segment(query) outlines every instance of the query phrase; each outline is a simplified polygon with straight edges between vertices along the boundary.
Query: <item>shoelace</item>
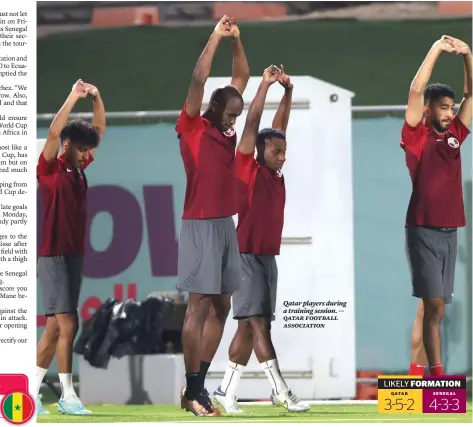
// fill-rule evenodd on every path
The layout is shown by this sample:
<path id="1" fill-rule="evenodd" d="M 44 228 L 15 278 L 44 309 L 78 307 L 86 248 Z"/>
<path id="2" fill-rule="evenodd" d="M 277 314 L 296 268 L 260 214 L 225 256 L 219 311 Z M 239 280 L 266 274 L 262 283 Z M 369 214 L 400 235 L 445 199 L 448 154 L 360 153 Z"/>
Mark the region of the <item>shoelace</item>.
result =
<path id="1" fill-rule="evenodd" d="M 290 389 L 287 394 L 289 399 L 292 401 L 290 402 L 296 403 L 296 404 L 301 402 L 301 401 L 298 397 L 298 396 L 294 394 Z"/>

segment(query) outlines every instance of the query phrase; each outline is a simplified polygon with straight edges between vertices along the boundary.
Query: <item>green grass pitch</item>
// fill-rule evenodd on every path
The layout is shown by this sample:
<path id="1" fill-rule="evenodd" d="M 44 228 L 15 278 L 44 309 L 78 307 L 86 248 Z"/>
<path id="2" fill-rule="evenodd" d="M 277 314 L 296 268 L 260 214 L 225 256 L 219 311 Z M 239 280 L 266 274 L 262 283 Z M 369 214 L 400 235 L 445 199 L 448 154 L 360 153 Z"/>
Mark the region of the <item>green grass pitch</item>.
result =
<path id="1" fill-rule="evenodd" d="M 378 422 L 394 423 L 399 422 L 438 423 L 472 423 L 472 405 L 470 401 L 467 405 L 467 414 L 378 414 L 376 405 L 368 404 L 347 404 L 343 405 L 323 404 L 313 405 L 308 413 L 288 413 L 283 409 L 265 405 L 240 405 L 245 413 L 236 415 L 217 417 L 196 417 L 180 409 L 179 405 L 154 405 L 132 406 L 103 405 L 87 406 L 94 414 L 87 416 L 77 416 L 61 415 L 57 413 L 57 404 L 47 404 L 43 407 L 51 413 L 37 418 L 39 423 L 82 423 L 147 422 L 203 422 L 284 423 L 338 423 L 349 422 L 353 423 Z"/>

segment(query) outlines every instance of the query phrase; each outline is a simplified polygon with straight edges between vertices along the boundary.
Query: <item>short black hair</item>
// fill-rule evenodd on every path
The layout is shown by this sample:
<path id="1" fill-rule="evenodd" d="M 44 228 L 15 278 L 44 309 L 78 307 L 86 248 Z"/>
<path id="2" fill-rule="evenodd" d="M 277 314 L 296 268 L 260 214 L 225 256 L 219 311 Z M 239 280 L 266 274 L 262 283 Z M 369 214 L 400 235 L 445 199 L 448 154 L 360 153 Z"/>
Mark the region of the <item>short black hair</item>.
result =
<path id="1" fill-rule="evenodd" d="M 445 84 L 439 83 L 433 83 L 435 84 L 430 84 L 425 88 L 424 93 L 424 102 L 426 105 L 432 102 L 440 101 L 439 100 L 444 97 L 448 97 L 454 99 L 455 99 L 455 95 L 451 87 Z"/>
<path id="2" fill-rule="evenodd" d="M 258 132 L 256 143 L 256 145 L 257 151 L 263 153 L 264 151 L 265 145 L 265 141 L 268 139 L 274 138 L 278 138 L 286 141 L 286 137 L 284 133 L 280 130 L 273 128 L 264 128 Z"/>
<path id="3" fill-rule="evenodd" d="M 83 120 L 72 120 L 67 122 L 62 130 L 60 135 L 61 143 L 64 143 L 67 139 L 71 144 L 79 143 L 90 148 L 96 148 L 99 143 L 99 134 L 96 128 L 91 124 Z"/>
<path id="4" fill-rule="evenodd" d="M 209 102 L 209 106 L 215 104 L 222 108 L 224 108 L 229 99 L 234 97 L 239 98 L 243 105 L 243 98 L 240 92 L 236 87 L 231 85 L 224 86 L 226 87 L 216 89 L 212 94 Z"/>

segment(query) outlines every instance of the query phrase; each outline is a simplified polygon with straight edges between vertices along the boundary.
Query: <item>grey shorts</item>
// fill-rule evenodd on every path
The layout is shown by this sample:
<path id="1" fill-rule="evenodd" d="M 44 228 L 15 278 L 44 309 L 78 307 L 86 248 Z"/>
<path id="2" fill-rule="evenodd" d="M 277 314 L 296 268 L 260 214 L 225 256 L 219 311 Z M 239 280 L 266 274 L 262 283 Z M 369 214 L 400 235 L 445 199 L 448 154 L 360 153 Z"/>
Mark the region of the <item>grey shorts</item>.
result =
<path id="1" fill-rule="evenodd" d="M 231 217 L 211 219 L 192 220 L 182 220 L 179 238 L 178 259 L 178 280 L 177 289 L 195 294 L 214 295 L 232 293 L 239 288 L 241 279 L 240 260 L 235 224 Z"/>
<path id="2" fill-rule="evenodd" d="M 407 253 L 410 265 L 413 290 L 413 296 L 420 298 L 444 298 L 445 303 L 451 303 L 454 290 L 454 276 L 457 253 L 457 231 L 442 231 L 438 229 L 434 229 L 417 226 L 406 228 L 406 233 Z"/>
<path id="3" fill-rule="evenodd" d="M 234 319 L 242 319 L 254 316 L 260 316 L 275 320 L 275 315 L 278 272 L 275 256 L 257 255 L 242 253 L 241 258 L 242 280 L 240 289 L 232 295 L 233 315 Z"/>
<path id="4" fill-rule="evenodd" d="M 83 256 L 59 256 L 55 257 L 39 257 L 37 265 L 37 269 L 42 295 L 45 316 L 52 316 L 59 313 L 69 313 L 76 312 L 78 308 L 80 291 L 82 283 L 83 260 Z"/>

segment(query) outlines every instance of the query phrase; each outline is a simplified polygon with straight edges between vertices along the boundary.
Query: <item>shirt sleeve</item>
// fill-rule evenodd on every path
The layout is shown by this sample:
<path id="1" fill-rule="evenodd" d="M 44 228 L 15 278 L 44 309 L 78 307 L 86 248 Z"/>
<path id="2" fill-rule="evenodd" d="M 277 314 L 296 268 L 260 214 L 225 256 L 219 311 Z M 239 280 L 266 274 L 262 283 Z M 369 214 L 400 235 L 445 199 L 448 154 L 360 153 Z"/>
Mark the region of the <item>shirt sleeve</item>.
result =
<path id="1" fill-rule="evenodd" d="M 187 114 L 186 109 L 186 105 L 184 104 L 179 117 L 176 124 L 176 131 L 179 135 L 185 133 L 191 133 L 204 127 L 203 119 L 200 115 L 200 113 L 195 116 L 196 117 L 191 117 Z"/>
<path id="2" fill-rule="evenodd" d="M 467 126 L 463 123 L 457 115 L 455 116 L 454 116 L 452 121 L 449 127 L 449 130 L 451 133 L 458 141 L 461 145 L 463 143 L 470 133 L 470 131 Z"/>
<path id="3" fill-rule="evenodd" d="M 422 143 L 425 129 L 425 125 L 422 121 L 416 126 L 414 127 L 410 125 L 405 121 L 402 129 L 401 136 L 401 141 L 400 145 L 402 149 L 407 149 L 417 155 L 422 148 Z"/>
<path id="4" fill-rule="evenodd" d="M 235 159 L 236 164 L 235 169 L 236 177 L 241 181 L 248 186 L 250 184 L 253 177 L 254 173 L 258 166 L 256 161 L 254 157 L 254 152 L 247 154 L 242 153 L 237 149 L 236 156 L 236 161 Z"/>
<path id="5" fill-rule="evenodd" d="M 87 162 L 86 160 L 82 166 L 82 170 L 85 170 L 94 160 L 94 156 L 89 151 L 89 156 L 87 160 Z"/>
<path id="6" fill-rule="evenodd" d="M 45 158 L 43 152 L 41 152 L 41 153 L 38 160 L 37 169 L 37 176 L 45 176 L 49 175 L 53 173 L 57 170 L 58 161 L 57 157 L 55 157 L 48 162 Z"/>

